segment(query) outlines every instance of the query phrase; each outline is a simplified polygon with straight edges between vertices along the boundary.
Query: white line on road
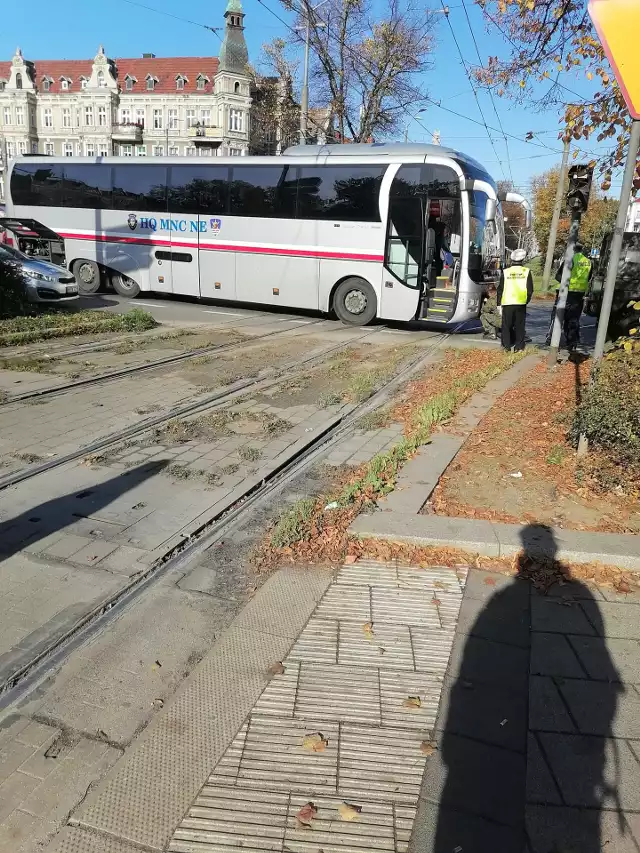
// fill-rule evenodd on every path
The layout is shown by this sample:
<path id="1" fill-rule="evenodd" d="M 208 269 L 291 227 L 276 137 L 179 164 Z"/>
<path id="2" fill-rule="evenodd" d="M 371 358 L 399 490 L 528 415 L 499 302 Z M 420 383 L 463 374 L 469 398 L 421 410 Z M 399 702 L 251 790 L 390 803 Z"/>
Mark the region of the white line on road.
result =
<path id="1" fill-rule="evenodd" d="M 136 301 L 136 306 L 140 306 L 152 308 L 159 308 L 163 309 L 168 308 L 171 306 L 151 303 L 147 303 Z"/>
<path id="2" fill-rule="evenodd" d="M 292 319 L 287 321 L 291 323 L 302 324 L 309 324 L 315 321 L 307 320 L 309 321 L 301 320 L 296 320 Z"/>
<path id="3" fill-rule="evenodd" d="M 203 310 L 205 311 L 202 313 L 218 314 L 236 317 L 242 319 L 248 319 L 250 315 L 241 315 L 234 312 L 230 312 L 210 310 Z"/>

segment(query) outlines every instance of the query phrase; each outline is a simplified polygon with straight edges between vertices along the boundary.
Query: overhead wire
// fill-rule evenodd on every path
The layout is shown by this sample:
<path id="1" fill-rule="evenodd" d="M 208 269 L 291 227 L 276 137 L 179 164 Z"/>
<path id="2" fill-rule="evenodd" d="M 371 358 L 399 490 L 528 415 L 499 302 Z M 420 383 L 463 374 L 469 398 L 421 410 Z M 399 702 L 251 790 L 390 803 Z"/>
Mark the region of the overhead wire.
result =
<path id="1" fill-rule="evenodd" d="M 121 1 L 156 13 L 168 17 L 202 28 L 214 33 L 222 42 L 222 40 L 219 34 L 219 27 L 214 27 L 187 19 L 177 15 L 147 5 L 139 2 L 136 0 L 123 0 Z"/>

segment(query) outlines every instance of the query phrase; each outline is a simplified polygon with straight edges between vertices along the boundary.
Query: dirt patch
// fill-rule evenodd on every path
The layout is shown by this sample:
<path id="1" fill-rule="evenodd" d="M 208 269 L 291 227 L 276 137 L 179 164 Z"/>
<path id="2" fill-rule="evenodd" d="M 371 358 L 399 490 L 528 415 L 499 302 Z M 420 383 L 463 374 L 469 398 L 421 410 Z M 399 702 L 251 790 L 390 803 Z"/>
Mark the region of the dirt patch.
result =
<path id="1" fill-rule="evenodd" d="M 536 367 L 502 397 L 474 431 L 439 483 L 424 511 L 445 515 L 487 519 L 510 523 L 537 522 L 579 530 L 640 533 L 640 507 L 637 494 L 621 491 L 604 494 L 589 475 L 589 467 L 596 462 L 594 453 L 584 466 L 580 464 L 567 436 L 576 404 L 589 377 L 590 362 L 579 364 L 568 363 L 549 373 L 543 364 Z"/>

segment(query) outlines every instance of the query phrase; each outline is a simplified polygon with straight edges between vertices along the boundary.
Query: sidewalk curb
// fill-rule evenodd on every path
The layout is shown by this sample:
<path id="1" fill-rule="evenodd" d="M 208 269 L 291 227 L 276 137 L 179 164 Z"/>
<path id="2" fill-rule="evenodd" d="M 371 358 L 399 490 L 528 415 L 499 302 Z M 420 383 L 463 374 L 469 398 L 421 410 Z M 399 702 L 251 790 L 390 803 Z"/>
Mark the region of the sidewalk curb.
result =
<path id="1" fill-rule="evenodd" d="M 420 515 L 412 516 L 394 512 L 378 512 L 370 515 L 361 515 L 350 525 L 349 532 L 361 539 L 380 539 L 422 546 L 453 547 L 490 557 L 513 557 L 523 549 L 522 534 L 530 525 L 513 525 L 491 522 L 487 520 Z M 527 552 L 568 562 L 581 563 L 596 562 L 607 565 L 612 565 L 640 573 L 640 534 L 613 534 L 552 528 L 555 548 L 544 542 L 527 544 Z"/>

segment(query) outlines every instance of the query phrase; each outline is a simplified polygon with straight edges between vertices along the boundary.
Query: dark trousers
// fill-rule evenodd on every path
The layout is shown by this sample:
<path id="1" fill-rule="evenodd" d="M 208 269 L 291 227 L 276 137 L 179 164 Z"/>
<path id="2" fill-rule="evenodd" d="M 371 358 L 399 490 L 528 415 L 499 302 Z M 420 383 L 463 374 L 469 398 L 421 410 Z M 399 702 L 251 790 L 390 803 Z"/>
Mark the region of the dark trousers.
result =
<path id="1" fill-rule="evenodd" d="M 562 331 L 564 333 L 567 349 L 571 350 L 576 348 L 580 343 L 580 321 L 584 306 L 584 294 L 580 292 L 573 292 L 569 291 L 567 294 L 567 300 L 564 315 L 564 319 Z M 556 293 L 556 297 L 552 312 L 549 330 L 547 334 L 547 345 L 550 345 L 556 313 L 559 293 Z"/>
<path id="2" fill-rule="evenodd" d="M 510 350 L 519 351 L 524 350 L 525 346 L 526 305 L 504 305 L 502 309 L 502 345 L 505 349 Z"/>

